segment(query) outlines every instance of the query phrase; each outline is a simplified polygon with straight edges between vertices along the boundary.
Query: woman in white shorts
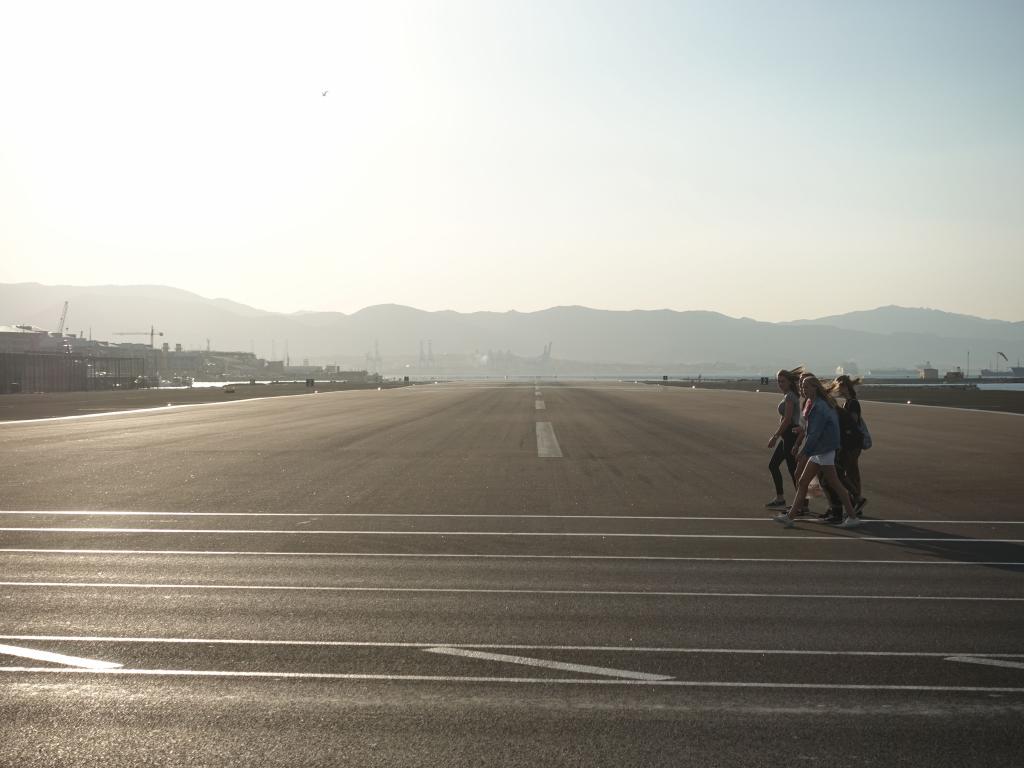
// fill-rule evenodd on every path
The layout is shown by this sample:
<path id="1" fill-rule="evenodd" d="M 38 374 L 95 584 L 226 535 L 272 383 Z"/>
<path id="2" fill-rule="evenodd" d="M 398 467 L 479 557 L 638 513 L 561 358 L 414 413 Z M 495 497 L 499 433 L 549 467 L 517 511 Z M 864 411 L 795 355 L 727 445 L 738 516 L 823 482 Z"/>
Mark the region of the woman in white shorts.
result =
<path id="1" fill-rule="evenodd" d="M 806 457 L 806 462 L 800 475 L 795 499 L 790 509 L 774 518 L 788 528 L 793 526 L 793 511 L 802 509 L 806 498 L 809 485 L 814 478 L 820 476 L 819 482 L 832 488 L 843 503 L 845 515 L 840 526 L 846 528 L 856 527 L 859 523 L 847 493 L 843 487 L 835 468 L 835 456 L 840 444 L 839 418 L 836 411 L 837 405 L 816 377 L 809 375 L 800 378 L 801 394 L 809 400 L 810 406 L 806 411 L 805 432 L 800 454 Z"/>

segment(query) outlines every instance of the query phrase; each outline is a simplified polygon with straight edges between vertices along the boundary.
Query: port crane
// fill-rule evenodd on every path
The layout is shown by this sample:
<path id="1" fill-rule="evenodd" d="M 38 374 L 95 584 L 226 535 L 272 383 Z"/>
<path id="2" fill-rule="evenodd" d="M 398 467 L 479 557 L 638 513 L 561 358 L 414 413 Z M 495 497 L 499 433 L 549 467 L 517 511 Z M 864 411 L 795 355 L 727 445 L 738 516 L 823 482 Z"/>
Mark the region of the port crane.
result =
<path id="1" fill-rule="evenodd" d="M 150 331 L 136 332 L 114 332 L 113 335 L 122 336 L 137 336 L 141 335 L 144 336 L 148 335 L 150 338 L 150 344 L 151 348 L 155 348 L 154 344 L 155 336 L 164 336 L 164 332 L 156 332 L 153 325 L 151 326 Z"/>
<path id="2" fill-rule="evenodd" d="M 65 301 L 63 305 L 63 309 L 60 318 L 57 330 L 57 334 L 63 336 L 63 330 L 65 325 L 69 302 Z"/>

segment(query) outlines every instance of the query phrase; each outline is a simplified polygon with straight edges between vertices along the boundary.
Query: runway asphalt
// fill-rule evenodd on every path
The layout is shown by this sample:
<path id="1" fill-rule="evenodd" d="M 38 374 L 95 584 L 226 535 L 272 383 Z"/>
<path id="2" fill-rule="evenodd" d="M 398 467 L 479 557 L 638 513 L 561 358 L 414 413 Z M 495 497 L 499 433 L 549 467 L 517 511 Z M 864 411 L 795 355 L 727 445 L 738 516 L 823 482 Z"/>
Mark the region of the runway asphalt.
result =
<path id="1" fill-rule="evenodd" d="M 467 382 L 241 401 L 0 425 L 0 766 L 637 765 L 1012 766 L 1024 750 L 1024 416 L 865 402 L 875 446 L 862 455 L 866 524 L 846 531 L 804 520 L 788 531 L 770 520 L 767 440 L 775 426 L 775 394 L 610 383 L 541 381 L 534 385 Z"/>

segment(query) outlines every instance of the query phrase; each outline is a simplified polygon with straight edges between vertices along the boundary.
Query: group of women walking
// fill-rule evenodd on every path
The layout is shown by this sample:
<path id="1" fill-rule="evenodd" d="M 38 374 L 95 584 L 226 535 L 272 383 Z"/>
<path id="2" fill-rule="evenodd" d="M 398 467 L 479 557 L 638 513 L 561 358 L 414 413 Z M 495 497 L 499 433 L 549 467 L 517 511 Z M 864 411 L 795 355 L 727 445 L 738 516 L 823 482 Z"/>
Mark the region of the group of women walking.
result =
<path id="1" fill-rule="evenodd" d="M 845 528 L 856 527 L 867 500 L 861 493 L 859 457 L 868 439 L 856 393 L 858 381 L 842 374 L 827 386 L 812 374 L 797 368 L 793 370 L 780 370 L 777 375 L 778 385 L 784 396 L 778 407 L 779 425 L 768 443 L 774 450 L 769 466 L 777 496 L 765 506 L 781 512 L 773 519 L 791 528 L 796 517 L 811 517 L 807 496 L 812 483 L 816 479 L 829 500 L 828 510 L 816 519 Z M 796 488 L 796 494 L 792 505 L 786 505 L 781 467 L 784 462 Z M 836 397 L 845 400 L 841 407 Z"/>

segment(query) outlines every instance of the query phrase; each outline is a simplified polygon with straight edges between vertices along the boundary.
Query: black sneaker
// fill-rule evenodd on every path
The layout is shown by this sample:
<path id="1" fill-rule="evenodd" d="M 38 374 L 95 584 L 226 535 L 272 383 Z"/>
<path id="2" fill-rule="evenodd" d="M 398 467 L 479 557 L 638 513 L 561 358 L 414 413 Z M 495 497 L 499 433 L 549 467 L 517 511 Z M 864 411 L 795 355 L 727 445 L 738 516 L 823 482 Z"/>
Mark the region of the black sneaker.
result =
<path id="1" fill-rule="evenodd" d="M 765 508 L 770 509 L 784 509 L 788 506 L 785 500 L 779 500 L 775 499 L 765 504 Z"/>

